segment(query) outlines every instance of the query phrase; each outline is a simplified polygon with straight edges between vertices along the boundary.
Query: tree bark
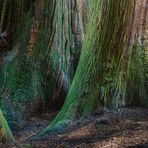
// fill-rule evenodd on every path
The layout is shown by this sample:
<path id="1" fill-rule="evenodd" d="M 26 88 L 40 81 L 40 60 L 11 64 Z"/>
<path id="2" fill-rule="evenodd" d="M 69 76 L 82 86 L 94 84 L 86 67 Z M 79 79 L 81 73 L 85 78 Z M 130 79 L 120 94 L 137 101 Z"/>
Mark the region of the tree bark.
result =
<path id="1" fill-rule="evenodd" d="M 60 129 L 61 125 L 65 126 L 75 119 L 87 116 L 91 114 L 101 107 L 106 107 L 110 109 L 118 109 L 118 107 L 125 105 L 142 105 L 148 106 L 147 96 L 148 82 L 147 84 L 148 62 L 147 34 L 148 14 L 148 0 L 58 0 L 11 0 L 13 1 L 5 0 L 0 1 L 0 49 L 0 77 L 0 97 L 1 109 L 5 111 L 9 124 L 13 127 L 10 123 L 13 119 L 19 124 L 25 116 L 25 118 L 36 111 L 39 111 L 42 105 L 47 108 L 49 104 L 55 103 L 63 107 L 50 126 L 38 135 L 39 136 L 50 131 L 56 127 Z M 8 37 L 2 37 L 8 34 Z"/>
<path id="2" fill-rule="evenodd" d="M 112 106 L 112 103 L 111 103 L 115 96 L 116 90 L 113 90 L 113 92 L 110 90 L 112 86 L 110 81 L 108 81 L 108 74 L 114 74 L 115 76 L 121 72 L 122 63 L 122 59 L 126 42 L 125 39 L 127 32 L 129 28 L 130 18 L 131 20 L 134 5 L 134 1 L 122 0 L 118 1 L 114 0 L 110 1 L 107 0 L 103 1 L 94 0 L 91 4 L 92 4 L 92 14 L 87 29 L 84 43 L 76 73 L 69 91 L 65 102 L 62 108 L 52 123 L 42 132 L 38 136 L 44 134 L 48 131 L 52 131 L 54 127 L 56 129 L 61 129 L 60 126 L 65 127 L 72 120 L 92 114 L 97 108 L 97 106 L 108 106 L 106 105 Z M 118 83 L 115 82 L 122 78 L 120 76 L 111 81 L 117 89 L 118 94 L 120 90 L 118 87 Z M 109 64 L 113 64 L 116 65 L 112 68 L 108 68 Z M 107 83 L 109 83 L 108 86 L 103 86 Z M 100 91 L 105 88 L 104 92 Z"/>
<path id="3" fill-rule="evenodd" d="M 12 49 L 6 57 L 2 57 L 1 68 L 1 74 L 3 75 L 1 95 L 1 102 L 3 110 L 7 113 L 7 119 L 12 128 L 17 126 L 10 123 L 23 123 L 24 119 L 28 116 L 36 111 L 40 110 L 40 104 L 43 110 L 48 104 L 55 102 L 61 105 L 63 102 L 67 93 L 73 78 L 77 65 L 79 58 L 81 48 L 82 44 L 81 29 L 81 25 L 79 23 L 79 10 L 78 12 L 76 1 L 67 0 L 69 1 L 60 0 L 57 4 L 57 0 L 47 1 L 49 0 L 42 1 L 38 0 L 34 3 L 31 1 L 20 0 L 22 1 L 14 1 L 12 8 L 11 21 L 12 27 L 16 28 L 13 34 L 12 39 Z M 56 57 L 60 57 L 57 59 Z"/>

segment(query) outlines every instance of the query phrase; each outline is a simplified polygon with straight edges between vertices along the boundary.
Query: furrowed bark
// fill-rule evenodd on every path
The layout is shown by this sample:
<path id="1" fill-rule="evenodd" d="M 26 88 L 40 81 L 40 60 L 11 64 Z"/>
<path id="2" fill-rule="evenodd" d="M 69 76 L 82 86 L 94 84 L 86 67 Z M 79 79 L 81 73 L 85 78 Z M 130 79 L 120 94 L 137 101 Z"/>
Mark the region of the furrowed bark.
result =
<path id="1" fill-rule="evenodd" d="M 79 62 L 76 73 L 69 91 L 65 102 L 62 108 L 52 123 L 43 131 L 34 137 L 42 136 L 47 132 L 55 131 L 53 132 L 59 132 L 63 130 L 71 121 L 81 117 L 87 116 L 93 113 L 97 108 L 97 107 L 110 105 L 115 96 L 113 91 L 109 99 L 108 97 L 111 92 L 108 88 L 108 86 L 110 90 L 111 84 L 108 85 L 106 90 L 102 93 L 101 90 L 105 87 L 104 85 L 109 82 L 103 80 L 108 78 L 106 73 L 108 64 L 112 64 L 113 61 L 115 65 L 114 69 L 110 70 L 108 73 L 114 74 L 113 73 L 115 69 L 115 75 L 121 71 L 120 68 L 122 57 L 124 53 L 124 46 L 126 42 L 125 39 L 126 35 L 129 25 L 130 19 L 132 16 L 132 9 L 134 5 L 134 1 L 122 0 L 118 1 L 114 0 L 110 1 L 107 0 L 103 1 L 94 0 L 91 4 L 92 4 L 92 12 L 86 33 L 85 39 Z M 117 87 L 116 79 L 112 81 L 116 84 Z M 121 78 L 117 76 L 117 80 Z M 107 97 L 104 93 L 108 93 Z"/>

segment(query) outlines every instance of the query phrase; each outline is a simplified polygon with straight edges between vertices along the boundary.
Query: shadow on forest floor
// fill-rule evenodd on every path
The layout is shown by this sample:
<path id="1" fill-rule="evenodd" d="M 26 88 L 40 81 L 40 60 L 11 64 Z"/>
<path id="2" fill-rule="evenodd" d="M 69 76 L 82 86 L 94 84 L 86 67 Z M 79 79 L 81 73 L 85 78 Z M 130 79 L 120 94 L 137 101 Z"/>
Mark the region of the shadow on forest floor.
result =
<path id="1" fill-rule="evenodd" d="M 104 148 L 111 148 L 140 147 L 148 148 L 148 109 L 136 108 L 130 109 L 124 108 L 119 112 L 104 112 L 100 114 L 95 114 L 91 117 L 86 118 L 82 120 L 75 121 L 68 131 L 62 134 L 58 134 L 50 137 L 46 135 L 35 141 L 30 142 L 26 141 L 29 137 L 31 137 L 46 127 L 53 118 L 56 113 L 48 113 L 41 117 L 33 117 L 28 121 L 26 126 L 19 130 L 15 133 L 15 137 L 16 141 L 24 145 L 24 148 Z"/>

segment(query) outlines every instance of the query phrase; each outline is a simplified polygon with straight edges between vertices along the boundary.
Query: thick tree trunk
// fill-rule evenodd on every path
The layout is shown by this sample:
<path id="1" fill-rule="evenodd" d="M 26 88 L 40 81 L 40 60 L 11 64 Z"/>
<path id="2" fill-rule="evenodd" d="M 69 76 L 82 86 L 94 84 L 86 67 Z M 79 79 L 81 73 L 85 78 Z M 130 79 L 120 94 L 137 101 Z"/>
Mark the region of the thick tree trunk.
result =
<path id="1" fill-rule="evenodd" d="M 131 9 L 134 2 L 122 1 L 118 2 L 113 0 L 114 1 L 106 1 L 102 2 L 102 1 L 98 2 L 94 1 L 92 5 L 93 9 L 93 13 L 91 22 L 89 27 L 84 44 L 76 74 L 67 98 L 65 104 L 67 104 L 67 108 L 63 107 L 64 113 L 62 113 L 63 117 L 66 118 L 68 117 L 75 118 L 78 116 L 83 116 L 93 112 L 96 108 L 98 103 L 101 105 L 100 91 L 99 90 L 101 86 L 102 80 L 106 71 L 107 65 L 108 60 L 113 60 L 110 58 L 115 58 L 117 66 L 121 57 L 124 51 L 124 38 L 126 34 L 128 27 L 128 22 L 130 18 L 131 14 Z M 94 27 L 91 27 L 93 23 Z M 75 111 L 69 111 L 72 109 Z M 113 10 L 116 9 L 116 12 Z M 73 113 L 73 116 L 70 114 Z M 66 113 L 70 113 L 69 115 Z M 119 32 L 120 29 L 120 34 Z M 116 44 L 116 49 L 115 47 Z"/>
<path id="2" fill-rule="evenodd" d="M 11 42 L 13 41 L 17 38 L 14 36 L 13 36 L 15 31 L 17 31 L 17 29 L 15 28 L 19 27 L 21 21 L 21 23 L 23 23 L 25 19 L 29 9 L 31 1 L 29 0 L 7 0 L 2 0 L 2 2 L 0 16 L 1 23 L 0 28 L 0 70 L 1 68 L 0 72 L 1 78 L 0 76 L 1 81 L 0 88 L 0 96 L 1 108 L 6 114 L 6 119 L 7 117 L 9 123 L 14 121 L 12 115 L 14 112 L 12 108 L 13 104 L 12 106 L 13 99 L 12 101 L 12 95 L 14 95 L 14 92 L 13 92 L 18 84 L 19 83 L 13 83 L 15 78 L 15 70 L 17 65 L 18 64 L 14 65 L 16 57 L 16 52 L 13 50 L 11 54 L 12 47 L 15 45 Z M 28 4 L 29 2 L 29 6 Z M 10 116 L 11 113 L 11 117 Z"/>
<path id="3" fill-rule="evenodd" d="M 77 65 L 79 58 L 81 48 L 82 44 L 81 26 L 79 23 L 79 13 L 76 1 L 70 1 L 72 0 L 64 1 L 62 0 L 58 2 L 58 4 L 56 0 L 49 1 L 47 0 L 43 1 L 37 0 L 34 4 L 30 1 L 19 0 L 14 2 L 12 6 L 11 23 L 14 28 L 17 28 L 14 33 L 12 38 L 13 42 L 12 47 L 12 51 L 5 57 L 1 57 L 1 74 L 3 79 L 1 79 L 2 83 L 1 90 L 1 104 L 2 108 L 7 114 L 7 118 L 12 128 L 17 126 L 12 123 L 22 123 L 26 117 L 40 109 L 40 104 L 51 104 L 52 102 L 56 102 L 61 105 L 63 101 L 72 81 Z"/>
<path id="4" fill-rule="evenodd" d="M 14 127 L 13 123 L 20 123 L 26 117 L 40 109 L 40 105 L 50 104 L 53 102 L 61 106 L 67 94 L 66 100 L 62 108 L 52 124 L 39 135 L 43 134 L 47 131 L 51 131 L 55 127 L 60 128 L 64 123 L 64 127 L 72 121 L 78 118 L 90 115 L 102 106 L 110 109 L 114 109 L 126 104 L 131 105 L 138 104 L 148 106 L 147 95 L 148 84 L 147 79 L 148 68 L 147 35 L 146 33 L 148 21 L 148 0 L 57 0 L 2 0 L 0 3 L 0 101 L 1 109 L 5 111 L 10 127 Z"/>
<path id="5" fill-rule="evenodd" d="M 86 34 L 80 59 L 75 76 L 69 91 L 65 102 L 62 108 L 57 116 L 51 124 L 42 132 L 36 136 L 36 137 L 44 134 L 49 131 L 56 131 L 64 129 L 70 122 L 72 120 L 92 114 L 98 107 L 105 106 L 112 108 L 118 107 L 126 104 L 129 100 L 128 97 L 126 101 L 125 97 L 128 92 L 129 87 L 126 83 L 130 75 L 137 71 L 129 72 L 131 64 L 129 59 L 126 64 L 126 58 L 132 59 L 132 55 L 130 53 L 127 57 L 126 53 L 132 52 L 136 50 L 135 47 L 137 40 L 136 38 L 134 42 L 130 42 L 130 46 L 126 46 L 129 41 L 133 36 L 129 34 L 131 20 L 136 19 L 135 15 L 140 6 L 139 5 L 139 1 L 120 0 L 104 1 L 93 0 L 92 5 L 92 11 L 93 13 L 90 19 Z M 144 77 L 140 81 L 143 90 L 145 90 L 145 84 L 143 83 Z M 142 13 L 141 20 L 137 23 L 141 24 L 145 19 Z M 142 1 L 142 4 L 147 4 L 147 1 Z M 138 29 L 140 30 L 135 33 L 139 34 L 142 29 Z M 142 73 L 139 73 L 140 76 L 144 74 L 144 70 Z M 137 100 L 140 99 L 145 99 L 143 98 L 138 98 L 141 96 L 138 96 Z M 140 90 L 138 88 L 138 94 L 141 93 Z M 136 57 L 140 60 L 141 62 L 141 57 Z M 132 27 L 135 28 L 136 24 Z"/>

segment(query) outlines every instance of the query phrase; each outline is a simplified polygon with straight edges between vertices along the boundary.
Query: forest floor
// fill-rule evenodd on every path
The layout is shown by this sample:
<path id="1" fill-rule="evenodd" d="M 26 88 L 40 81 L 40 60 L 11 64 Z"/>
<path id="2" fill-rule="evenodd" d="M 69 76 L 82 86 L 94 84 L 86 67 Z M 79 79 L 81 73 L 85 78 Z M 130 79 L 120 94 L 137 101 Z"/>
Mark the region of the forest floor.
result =
<path id="1" fill-rule="evenodd" d="M 87 118 L 76 121 L 73 124 L 65 133 L 61 134 L 54 135 L 49 137 L 47 136 L 41 138 L 35 141 L 28 141 L 28 139 L 46 127 L 56 114 L 51 112 L 45 113 L 37 117 L 33 117 L 29 119 L 26 125 L 18 130 L 15 134 L 15 138 L 17 142 L 22 144 L 24 148 L 124 148 L 129 147 L 138 148 L 136 147 L 143 148 L 148 148 L 148 109 L 136 108 L 128 109 L 130 108 L 123 108 L 117 112 L 102 112 L 96 113 L 92 116 Z M 11 147 L 16 148 L 16 146 Z"/>

